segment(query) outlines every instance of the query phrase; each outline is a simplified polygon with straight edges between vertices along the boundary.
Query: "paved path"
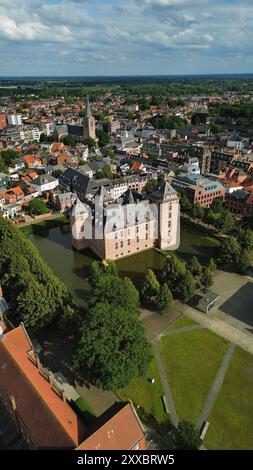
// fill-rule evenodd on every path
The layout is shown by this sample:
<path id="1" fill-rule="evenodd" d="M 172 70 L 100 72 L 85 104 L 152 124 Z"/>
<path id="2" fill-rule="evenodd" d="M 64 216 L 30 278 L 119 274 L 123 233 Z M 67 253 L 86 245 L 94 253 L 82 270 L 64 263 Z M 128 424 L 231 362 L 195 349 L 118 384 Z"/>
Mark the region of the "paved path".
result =
<path id="1" fill-rule="evenodd" d="M 159 343 L 158 341 L 153 341 L 152 344 L 153 350 L 156 360 L 163 388 L 169 410 L 171 422 L 176 426 L 177 426 L 179 421 L 175 407 L 173 398 L 167 375 L 162 359 L 160 352 Z"/>
<path id="2" fill-rule="evenodd" d="M 211 387 L 207 398 L 202 409 L 200 416 L 197 423 L 197 428 L 200 430 L 204 423 L 207 419 L 210 414 L 215 401 L 223 383 L 225 376 L 234 352 L 236 346 L 234 344 L 230 343 L 218 370 L 218 371 Z"/>
<path id="3" fill-rule="evenodd" d="M 174 335 L 187 332 L 191 332 L 192 331 L 205 329 L 206 328 L 202 325 L 194 325 L 186 327 L 178 328 L 177 328 L 170 330 L 165 331 L 160 334 L 159 337 L 171 335 Z"/>
<path id="4" fill-rule="evenodd" d="M 197 322 L 202 325 L 206 328 L 221 336 L 250 353 L 253 354 L 253 337 L 252 333 L 248 333 L 240 330 L 220 319 L 216 317 L 209 316 L 201 313 L 194 309 L 190 307 L 186 306 L 184 310 L 184 314 L 191 319 Z"/>

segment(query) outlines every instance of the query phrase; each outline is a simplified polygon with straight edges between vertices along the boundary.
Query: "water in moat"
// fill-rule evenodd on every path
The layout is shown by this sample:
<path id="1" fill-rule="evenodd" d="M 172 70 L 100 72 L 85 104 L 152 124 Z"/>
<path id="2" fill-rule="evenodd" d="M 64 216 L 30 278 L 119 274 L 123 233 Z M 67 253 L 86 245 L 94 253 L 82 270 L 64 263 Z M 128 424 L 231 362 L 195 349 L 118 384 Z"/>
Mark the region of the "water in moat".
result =
<path id="1" fill-rule="evenodd" d="M 38 227 L 28 236 L 38 249 L 41 255 L 51 268 L 56 275 L 62 280 L 78 302 L 84 303 L 89 287 L 87 280 L 88 271 L 92 261 L 97 258 L 93 253 L 88 250 L 81 252 L 77 252 L 72 248 L 70 226 L 65 226 L 48 229 Z M 177 255 L 182 259 L 186 260 L 193 255 L 198 256 L 199 260 L 204 263 L 211 257 L 216 255 L 218 241 L 203 231 L 185 222 L 181 222 L 181 236 L 180 245 L 177 251 Z M 151 250 L 137 254 L 127 258 L 117 261 L 117 264 L 120 274 L 129 276 L 136 284 L 140 283 L 149 268 L 156 270 L 162 267 L 165 257 L 163 254 L 152 248 Z"/>

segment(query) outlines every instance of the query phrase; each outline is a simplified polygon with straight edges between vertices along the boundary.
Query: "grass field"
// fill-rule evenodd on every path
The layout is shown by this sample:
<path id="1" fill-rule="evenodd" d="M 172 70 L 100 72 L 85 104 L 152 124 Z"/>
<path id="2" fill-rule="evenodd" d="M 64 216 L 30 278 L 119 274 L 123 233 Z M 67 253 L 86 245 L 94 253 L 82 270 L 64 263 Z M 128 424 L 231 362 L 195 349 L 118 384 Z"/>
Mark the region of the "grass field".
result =
<path id="1" fill-rule="evenodd" d="M 168 414 L 165 413 L 162 400 L 163 391 L 155 359 L 153 359 L 149 367 L 148 372 L 145 377 L 141 377 L 133 380 L 129 385 L 124 388 L 117 391 L 117 395 L 123 400 L 131 399 L 134 405 L 138 405 L 144 410 L 146 414 L 153 416 L 157 422 L 162 422 L 168 419 Z M 152 377 L 155 379 L 155 383 L 153 385 L 151 382 Z"/>
<path id="2" fill-rule="evenodd" d="M 162 338 L 160 345 L 162 358 L 166 369 L 169 382 L 171 386 L 177 412 L 180 419 L 185 419 L 196 423 L 218 369 L 229 343 L 224 339 L 207 330 L 203 329 L 176 335 L 169 335 Z"/>
<path id="3" fill-rule="evenodd" d="M 211 415 L 209 419 L 210 425 L 204 444 L 208 449 L 229 449 L 233 450 L 248 449 L 253 449 L 253 356 L 246 352 L 240 349 L 236 349 L 232 359 L 221 390 L 218 396 Z"/>
<path id="4" fill-rule="evenodd" d="M 197 323 L 190 319 L 184 316 L 183 316 L 177 320 L 169 325 L 165 331 L 166 333 L 167 329 L 169 331 L 174 329 L 183 328 L 185 327 L 197 325 Z"/>

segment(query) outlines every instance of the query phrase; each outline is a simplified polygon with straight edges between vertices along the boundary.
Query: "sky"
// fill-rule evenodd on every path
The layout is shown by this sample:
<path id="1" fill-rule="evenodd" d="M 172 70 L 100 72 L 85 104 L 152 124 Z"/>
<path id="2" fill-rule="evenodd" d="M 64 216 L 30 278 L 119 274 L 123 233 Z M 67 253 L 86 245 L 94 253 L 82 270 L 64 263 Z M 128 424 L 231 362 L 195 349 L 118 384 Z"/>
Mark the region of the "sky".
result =
<path id="1" fill-rule="evenodd" d="M 253 0 L 89 0 L 0 0 L 0 76 L 52 76 L 135 75 L 150 75 L 228 73 L 253 73 Z"/>

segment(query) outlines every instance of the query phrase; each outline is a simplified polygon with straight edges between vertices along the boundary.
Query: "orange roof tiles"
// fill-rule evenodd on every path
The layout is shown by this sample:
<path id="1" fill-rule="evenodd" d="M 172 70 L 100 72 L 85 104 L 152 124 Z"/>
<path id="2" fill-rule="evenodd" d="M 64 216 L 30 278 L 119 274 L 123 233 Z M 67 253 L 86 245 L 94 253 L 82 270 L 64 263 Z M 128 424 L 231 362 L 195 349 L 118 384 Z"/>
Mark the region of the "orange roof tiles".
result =
<path id="1" fill-rule="evenodd" d="M 70 406 L 59 397 L 52 389 L 49 383 L 40 373 L 38 368 L 28 358 L 28 354 L 31 349 L 24 327 L 20 326 L 4 335 L 4 340 L 0 342 L 0 361 L 1 375 L 0 386 L 8 397 L 13 396 L 16 402 L 17 411 L 23 422 L 36 442 L 38 446 L 43 448 L 47 447 L 74 448 L 82 441 L 85 430 L 84 426 Z"/>
<path id="2" fill-rule="evenodd" d="M 94 430 L 94 431 L 76 450 L 128 450 L 133 448 L 139 442 L 144 439 L 144 434 L 141 426 L 134 412 L 130 403 L 122 405 L 123 404 L 118 404 L 121 408 L 121 409 L 109 419 L 106 419 L 107 412 L 105 415 L 105 422 L 103 422 L 103 416 L 96 421 L 95 426 L 99 426 L 99 421 L 102 420 L 102 423 L 99 428 Z"/>

